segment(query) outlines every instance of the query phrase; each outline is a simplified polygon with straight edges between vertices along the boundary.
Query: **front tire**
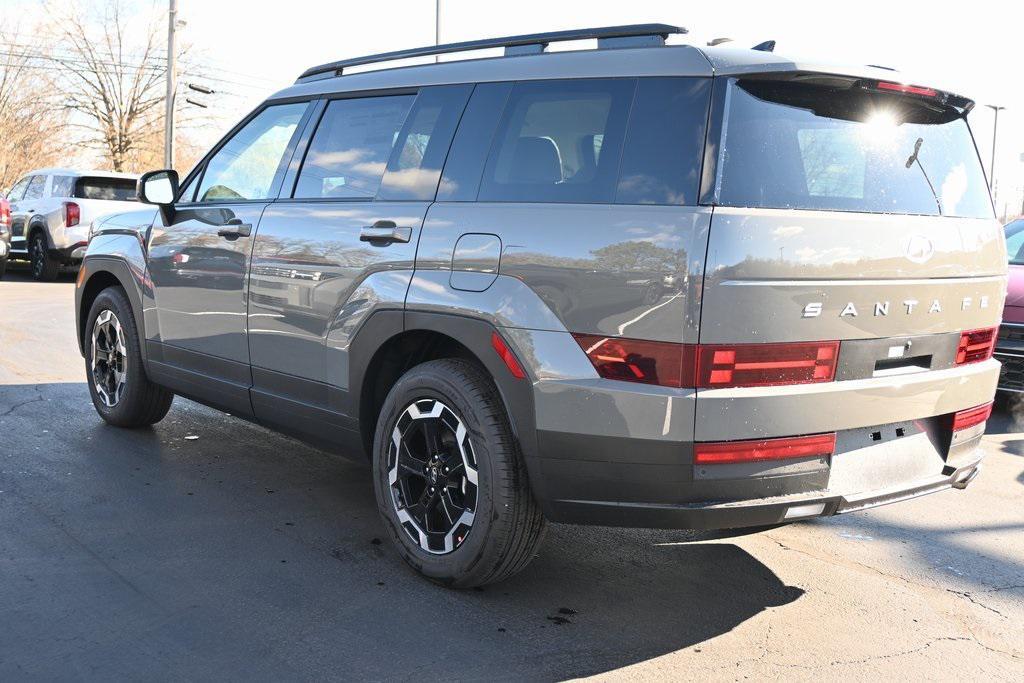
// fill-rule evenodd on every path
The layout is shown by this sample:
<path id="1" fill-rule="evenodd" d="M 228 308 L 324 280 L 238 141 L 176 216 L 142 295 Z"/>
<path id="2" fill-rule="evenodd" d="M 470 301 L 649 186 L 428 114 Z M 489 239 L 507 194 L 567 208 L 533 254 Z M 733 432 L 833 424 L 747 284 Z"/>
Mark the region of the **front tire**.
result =
<path id="1" fill-rule="evenodd" d="M 120 287 L 109 287 L 101 292 L 92 304 L 87 320 L 84 340 L 88 385 L 94 406 L 102 419 L 114 426 L 133 428 L 155 424 L 165 417 L 173 401 L 173 393 L 150 382 L 142 364 L 140 341 L 130 303 Z"/>
<path id="2" fill-rule="evenodd" d="M 61 264 L 50 256 L 46 237 L 41 231 L 37 231 L 32 236 L 29 248 L 29 252 L 32 278 L 36 280 L 49 282 L 57 279 Z"/>
<path id="3" fill-rule="evenodd" d="M 465 588 L 501 581 L 520 571 L 531 561 L 544 533 L 545 520 L 529 488 L 526 470 L 503 404 L 494 383 L 478 366 L 462 360 L 446 359 L 419 364 L 402 376 L 390 391 L 381 409 L 374 441 L 374 479 L 379 512 L 390 535 L 405 561 L 424 576 L 452 588 Z"/>

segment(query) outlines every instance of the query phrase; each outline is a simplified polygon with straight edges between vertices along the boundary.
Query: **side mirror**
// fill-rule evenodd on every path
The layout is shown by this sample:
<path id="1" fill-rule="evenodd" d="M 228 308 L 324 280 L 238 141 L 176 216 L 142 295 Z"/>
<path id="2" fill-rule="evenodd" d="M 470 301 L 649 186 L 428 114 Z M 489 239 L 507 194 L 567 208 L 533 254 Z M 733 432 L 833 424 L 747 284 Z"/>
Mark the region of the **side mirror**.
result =
<path id="1" fill-rule="evenodd" d="M 170 225 L 173 215 L 173 205 L 179 191 L 179 178 L 177 172 L 169 169 L 147 172 L 140 177 L 137 183 L 137 196 L 140 202 L 159 206 L 165 222 Z"/>

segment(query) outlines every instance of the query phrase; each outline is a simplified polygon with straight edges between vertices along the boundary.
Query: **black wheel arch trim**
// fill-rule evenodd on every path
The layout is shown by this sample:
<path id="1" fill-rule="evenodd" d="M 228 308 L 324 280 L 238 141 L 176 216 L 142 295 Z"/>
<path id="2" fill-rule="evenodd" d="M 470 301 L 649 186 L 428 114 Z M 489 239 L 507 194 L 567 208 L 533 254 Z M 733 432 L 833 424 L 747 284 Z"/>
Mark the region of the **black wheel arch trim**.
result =
<path id="1" fill-rule="evenodd" d="M 519 443 L 535 495 L 541 499 L 539 466 L 537 462 L 538 450 L 532 381 L 513 377 L 492 346 L 492 334 L 498 330 L 492 323 L 484 319 L 451 314 L 418 311 L 382 310 L 374 313 L 360 326 L 349 348 L 349 400 L 348 413 L 361 423 L 360 414 L 363 409 L 361 402 L 368 383 L 376 380 L 367 373 L 379 349 L 399 335 L 419 331 L 437 333 L 453 339 L 471 352 L 494 381 L 508 414 L 513 434 Z M 512 350 L 521 358 L 509 339 L 503 337 Z M 373 452 L 371 443 L 367 444 L 367 453 Z"/>
<path id="2" fill-rule="evenodd" d="M 80 353 L 85 356 L 84 333 L 89 311 L 83 309 L 83 297 L 94 277 L 102 273 L 112 276 L 126 293 L 132 308 L 132 312 L 141 341 L 146 339 L 141 291 L 131 268 L 126 259 L 110 256 L 92 256 L 83 260 L 75 289 L 76 332 Z M 147 361 L 146 343 L 140 343 L 140 351 L 144 365 Z"/>

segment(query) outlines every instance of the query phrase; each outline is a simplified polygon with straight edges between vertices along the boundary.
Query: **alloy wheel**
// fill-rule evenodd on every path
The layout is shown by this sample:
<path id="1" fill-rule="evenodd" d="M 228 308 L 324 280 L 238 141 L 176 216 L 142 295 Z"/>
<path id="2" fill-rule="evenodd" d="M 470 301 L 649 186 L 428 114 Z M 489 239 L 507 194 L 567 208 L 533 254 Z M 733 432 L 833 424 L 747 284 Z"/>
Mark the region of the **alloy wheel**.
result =
<path id="1" fill-rule="evenodd" d="M 93 326 L 91 364 L 93 385 L 98 395 L 108 408 L 114 408 L 121 399 L 127 380 L 128 363 L 124 332 L 116 315 L 110 309 L 104 309 L 97 317 Z"/>
<path id="2" fill-rule="evenodd" d="M 478 493 L 477 463 L 467 429 L 453 410 L 442 402 L 434 399 L 420 399 L 408 405 L 396 422 L 388 448 L 388 479 L 391 498 L 398 520 L 409 536 L 424 551 L 434 554 L 449 554 L 463 543 L 471 530 L 475 515 Z"/>
<path id="3" fill-rule="evenodd" d="M 32 274 L 37 279 L 42 276 L 45 268 L 46 251 L 46 245 L 44 239 L 41 235 L 37 235 L 32 239 L 30 259 Z"/>

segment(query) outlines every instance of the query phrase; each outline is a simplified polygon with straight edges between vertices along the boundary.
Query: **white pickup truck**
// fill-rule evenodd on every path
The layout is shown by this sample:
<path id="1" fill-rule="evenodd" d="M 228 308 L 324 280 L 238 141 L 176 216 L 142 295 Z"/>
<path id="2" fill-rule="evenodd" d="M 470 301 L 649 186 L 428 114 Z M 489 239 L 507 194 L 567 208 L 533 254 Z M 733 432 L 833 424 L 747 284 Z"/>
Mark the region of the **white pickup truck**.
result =
<path id="1" fill-rule="evenodd" d="M 10 207 L 10 260 L 30 260 L 32 277 L 37 280 L 54 280 L 63 266 L 78 266 L 87 248 L 89 224 L 95 219 L 108 214 L 126 211 L 136 207 L 136 175 L 96 171 L 78 171 L 66 169 L 40 169 L 27 174 L 12 187 L 7 197 Z"/>

